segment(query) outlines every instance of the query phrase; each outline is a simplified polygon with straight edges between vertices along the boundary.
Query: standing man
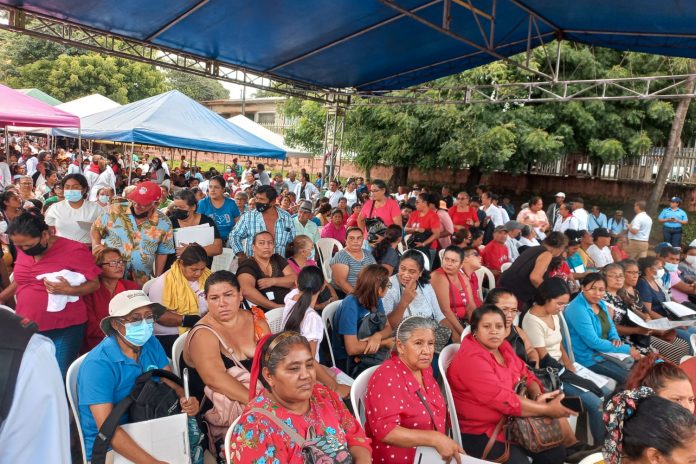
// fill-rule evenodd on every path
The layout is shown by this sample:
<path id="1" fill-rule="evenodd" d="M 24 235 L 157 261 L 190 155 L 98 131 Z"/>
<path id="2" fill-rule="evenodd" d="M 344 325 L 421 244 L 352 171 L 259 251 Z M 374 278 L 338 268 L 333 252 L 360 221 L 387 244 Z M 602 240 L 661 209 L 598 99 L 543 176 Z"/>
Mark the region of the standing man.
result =
<path id="1" fill-rule="evenodd" d="M 141 285 L 149 280 L 162 274 L 168 254 L 175 254 L 172 225 L 168 217 L 157 209 L 162 193 L 160 187 L 152 181 L 141 182 L 126 198 L 133 204 L 121 203 L 112 204 L 107 212 L 103 214 L 96 220 L 91 229 L 92 251 L 107 247 L 119 249 L 125 261 L 125 274 L 128 278 Z"/>
<path id="2" fill-rule="evenodd" d="M 303 201 L 300 206 L 298 212 L 297 217 L 293 219 L 295 232 L 295 236 L 302 235 L 306 235 L 316 244 L 320 238 L 320 234 L 318 230 L 318 227 L 315 222 L 311 220 L 312 216 L 312 203 L 309 201 Z"/>
<path id="3" fill-rule="evenodd" d="M 449 187 L 445 186 L 443 186 L 441 190 L 442 200 L 444 200 L 446 204 L 447 209 L 451 208 L 454 204 L 454 199 L 452 195 Z"/>
<path id="4" fill-rule="evenodd" d="M 674 247 L 681 248 L 682 235 L 683 231 L 683 225 L 688 224 L 688 218 L 686 212 L 680 208 L 681 198 L 675 196 L 670 199 L 670 207 L 663 210 L 658 217 L 658 221 L 663 224 L 663 237 L 664 241 L 669 243 Z"/>
<path id="5" fill-rule="evenodd" d="M 260 163 L 257 165 L 258 179 L 262 186 L 263 185 L 269 185 L 272 183 L 268 174 L 265 170 L 265 168 L 264 164 Z"/>
<path id="6" fill-rule="evenodd" d="M 288 190 L 289 192 L 293 192 L 294 194 L 296 186 L 300 183 L 296 178 L 296 174 L 293 170 L 288 173 L 288 177 L 285 182 L 287 184 Z"/>
<path id="7" fill-rule="evenodd" d="M 493 240 L 488 243 L 481 252 L 481 257 L 483 265 L 487 267 L 494 275 L 497 281 L 501 273 L 501 267 L 504 263 L 511 262 L 508 249 L 506 243 L 508 236 L 508 232 L 505 225 L 495 227 L 493 235 Z"/>
<path id="8" fill-rule="evenodd" d="M 247 174 L 251 173 L 253 175 L 255 174 L 253 169 L 253 165 L 251 160 L 249 158 L 246 162 L 245 168 L 243 172 L 242 173 L 241 178 L 244 180 L 246 178 Z"/>
<path id="9" fill-rule="evenodd" d="M 517 221 L 511 220 L 506 222 L 505 227 L 508 233 L 505 243 L 508 249 L 509 262 L 514 262 L 518 258 L 520 254 L 519 249 L 520 244 L 519 239 L 523 225 Z"/>
<path id="10" fill-rule="evenodd" d="M 628 224 L 627 220 L 623 216 L 623 210 L 616 210 L 614 216 L 608 220 L 608 229 L 613 239 L 614 239 L 622 235 L 626 234 L 628 228 Z"/>
<path id="11" fill-rule="evenodd" d="M 584 202 L 582 198 L 579 197 L 572 201 L 572 206 L 573 216 L 577 218 L 578 222 L 578 230 L 588 230 L 588 222 L 589 216 L 588 212 L 584 208 Z"/>
<path id="12" fill-rule="evenodd" d="M 329 203 L 333 209 L 334 208 L 338 207 L 338 203 L 341 198 L 343 198 L 343 194 L 338 188 L 339 186 L 337 180 L 332 180 L 329 185 L 329 189 L 324 196 L 329 199 Z"/>
<path id="13" fill-rule="evenodd" d="M 642 200 L 634 203 L 634 212 L 637 214 L 628 226 L 628 236 L 629 242 L 626 251 L 630 259 L 635 259 L 647 256 L 647 252 L 649 247 L 649 238 L 652 225 L 652 220 L 645 211 L 646 207 L 646 202 Z"/>
<path id="14" fill-rule="evenodd" d="M 299 184 L 296 185 L 294 192 L 296 196 L 296 201 L 299 202 L 305 200 L 313 201 L 315 197 L 319 195 L 319 191 L 309 180 L 309 175 L 305 173 L 306 174 L 301 174 Z"/>
<path id="15" fill-rule="evenodd" d="M 243 214 L 230 234 L 230 245 L 234 252 L 240 259 L 252 255 L 252 245 L 253 239 L 259 232 L 267 231 L 274 237 L 274 252 L 284 257 L 286 245 L 295 238 L 295 226 L 291 215 L 276 205 L 277 193 L 273 187 L 266 185 L 258 188 L 255 194 L 255 208 Z"/>
<path id="16" fill-rule="evenodd" d="M 601 213 L 599 206 L 593 205 L 591 209 L 591 213 L 588 218 L 588 230 L 593 233 L 595 229 L 602 228 L 607 229 L 608 227 L 607 218 L 605 214 Z"/>
<path id="17" fill-rule="evenodd" d="M 290 190 L 287 183 L 283 180 L 282 173 L 276 173 L 274 177 L 273 185 L 279 195 L 285 190 L 291 191 L 295 191 L 294 190 Z"/>
<path id="18" fill-rule="evenodd" d="M 558 192 L 555 196 L 555 203 L 551 204 L 548 208 L 546 213 L 549 221 L 551 225 L 551 229 L 555 231 L 554 227 L 556 223 L 560 216 L 559 208 L 565 201 L 566 194 L 562 192 Z"/>

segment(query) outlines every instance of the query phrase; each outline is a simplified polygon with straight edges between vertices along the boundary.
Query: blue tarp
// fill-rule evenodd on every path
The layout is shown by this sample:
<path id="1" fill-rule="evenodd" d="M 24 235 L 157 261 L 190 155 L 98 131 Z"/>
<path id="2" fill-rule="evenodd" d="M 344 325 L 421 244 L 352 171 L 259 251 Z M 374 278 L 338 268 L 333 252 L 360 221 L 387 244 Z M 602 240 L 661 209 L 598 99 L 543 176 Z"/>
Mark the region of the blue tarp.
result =
<path id="1" fill-rule="evenodd" d="M 85 139 L 106 140 L 204 151 L 281 159 L 286 158 L 284 150 L 235 125 L 175 89 L 165 93 L 116 108 L 91 115 L 81 119 L 81 137 Z M 77 138 L 79 133 L 75 130 L 54 129 L 53 134 Z"/>
<path id="2" fill-rule="evenodd" d="M 0 4 L 6 4 L 104 31 L 258 71 L 282 78 L 329 88 L 351 87 L 361 91 L 403 88 L 494 61 L 495 57 L 399 12 L 393 6 L 409 10 L 436 25 L 443 26 L 443 11 L 449 0 L 189 0 L 91 0 L 87 3 L 70 0 L 0 0 Z M 696 1 L 672 0 L 586 0 L 576 1 L 540 0 L 451 0 L 450 31 L 482 47 L 507 57 L 525 51 L 528 34 L 535 38 L 534 46 L 562 37 L 570 40 L 619 49 L 696 58 Z M 530 11 L 537 18 L 532 24 L 529 20 Z"/>

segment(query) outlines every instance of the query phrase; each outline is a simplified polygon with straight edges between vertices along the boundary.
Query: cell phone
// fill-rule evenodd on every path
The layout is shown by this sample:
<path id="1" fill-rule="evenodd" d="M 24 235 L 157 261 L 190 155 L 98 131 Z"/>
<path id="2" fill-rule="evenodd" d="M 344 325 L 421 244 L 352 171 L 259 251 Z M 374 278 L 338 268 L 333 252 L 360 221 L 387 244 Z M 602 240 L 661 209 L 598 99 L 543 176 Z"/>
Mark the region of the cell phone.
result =
<path id="1" fill-rule="evenodd" d="M 580 413 L 584 411 L 583 405 L 579 397 L 571 396 L 566 396 L 561 400 L 561 404 L 565 407 L 574 411 Z"/>

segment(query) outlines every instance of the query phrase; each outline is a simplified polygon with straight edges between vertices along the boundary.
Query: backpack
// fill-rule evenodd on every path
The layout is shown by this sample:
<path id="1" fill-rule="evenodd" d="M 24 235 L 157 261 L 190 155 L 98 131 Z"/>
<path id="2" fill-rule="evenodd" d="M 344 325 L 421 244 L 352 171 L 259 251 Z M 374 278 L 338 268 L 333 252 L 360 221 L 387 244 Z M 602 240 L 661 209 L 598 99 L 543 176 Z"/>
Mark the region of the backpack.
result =
<path id="1" fill-rule="evenodd" d="M 159 369 L 153 369 L 139 376 L 136 380 L 135 385 L 130 394 L 115 406 L 100 428 L 94 442 L 91 463 L 96 464 L 104 464 L 109 445 L 122 416 L 127 412 L 131 423 L 144 421 L 168 416 L 181 413 L 179 398 L 175 390 L 165 383 L 161 381 L 153 379 L 153 377 L 163 377 L 182 386 L 182 380 L 171 372 Z"/>
<path id="2" fill-rule="evenodd" d="M 32 336 L 39 331 L 36 324 L 28 319 L 20 317 L 0 308 L 0 425 L 5 419 L 9 413 L 12 404 L 17 378 L 24 352 Z"/>

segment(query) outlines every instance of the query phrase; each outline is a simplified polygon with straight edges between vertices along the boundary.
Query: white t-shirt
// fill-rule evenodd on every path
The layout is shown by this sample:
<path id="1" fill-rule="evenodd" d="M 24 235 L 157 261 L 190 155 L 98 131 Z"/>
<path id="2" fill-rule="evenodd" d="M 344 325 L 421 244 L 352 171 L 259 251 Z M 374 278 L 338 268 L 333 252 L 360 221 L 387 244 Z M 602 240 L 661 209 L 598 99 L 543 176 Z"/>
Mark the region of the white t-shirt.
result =
<path id="1" fill-rule="evenodd" d="M 85 200 L 82 206 L 76 209 L 71 206 L 67 200 L 63 200 L 52 205 L 46 212 L 45 221 L 47 225 L 55 227 L 57 236 L 87 244 L 91 244 L 90 229 L 88 225 L 91 225 L 104 211 L 100 206 L 95 203 Z"/>
<path id="2" fill-rule="evenodd" d="M 613 263 L 613 259 L 609 245 L 601 249 L 600 249 L 595 243 L 587 249 L 587 253 L 594 262 L 597 268 L 602 268 L 609 264 Z"/>
<path id="3" fill-rule="evenodd" d="M 352 192 L 345 191 L 344 196 L 347 200 L 347 204 L 348 208 L 351 208 L 353 204 L 357 203 L 357 190 L 353 190 Z M 295 190 L 290 190 L 293 191 Z"/>
<path id="4" fill-rule="evenodd" d="M 500 210 L 496 205 L 491 204 L 487 209 L 482 208 L 485 212 L 487 217 L 489 217 L 495 227 L 505 224 Z"/>
<path id="5" fill-rule="evenodd" d="M 577 218 L 578 224 L 578 230 L 588 230 L 588 223 L 589 215 L 587 211 L 582 208 L 573 211 L 573 216 Z"/>
<path id="6" fill-rule="evenodd" d="M 324 331 L 324 326 L 320 315 L 311 307 L 306 310 L 303 320 L 300 325 L 300 333 L 309 341 L 315 341 L 317 344 L 317 351 L 314 358 L 319 361 L 318 347 L 323 339 Z M 294 306 L 297 302 L 293 298 L 300 293 L 298 289 L 294 289 L 284 297 L 285 306 L 283 311 L 282 326 L 285 327 L 285 326 Z"/>
<path id="7" fill-rule="evenodd" d="M 562 337 L 559 318 L 556 314 L 552 316 L 553 320 L 554 329 L 552 329 L 541 319 L 533 314 L 528 312 L 524 318 L 522 324 L 523 329 L 533 347 L 538 348 L 545 348 L 551 357 L 558 361 L 561 359 L 562 354 L 561 349 Z"/>
<path id="8" fill-rule="evenodd" d="M 404 313 L 404 318 L 411 316 L 418 316 L 426 318 L 434 318 L 438 323 L 445 318 L 439 306 L 435 292 L 430 283 L 424 286 L 418 285 L 415 297 Z M 402 290 L 397 275 L 392 275 L 390 279 L 391 286 L 385 295 L 382 300 L 385 313 L 388 316 L 400 302 Z"/>
<path id="9" fill-rule="evenodd" d="M 579 230 L 578 219 L 572 215 L 565 218 L 559 219 L 554 225 L 553 230 L 559 232 L 564 232 L 569 229 L 574 230 Z"/>
<path id="10" fill-rule="evenodd" d="M 628 233 L 628 237 L 630 240 L 645 241 L 649 240 L 650 231 L 652 226 L 652 219 L 648 216 L 646 212 L 640 212 L 635 216 L 633 220 L 630 224 L 630 228 L 638 230 L 638 233 L 634 234 L 629 230 Z"/>
<path id="11" fill-rule="evenodd" d="M 334 191 L 336 192 L 327 191 L 325 194 L 325 198 L 329 198 L 329 204 L 330 204 L 332 208 L 336 208 L 338 205 L 339 200 L 343 197 L 343 193 L 339 190 Z"/>

